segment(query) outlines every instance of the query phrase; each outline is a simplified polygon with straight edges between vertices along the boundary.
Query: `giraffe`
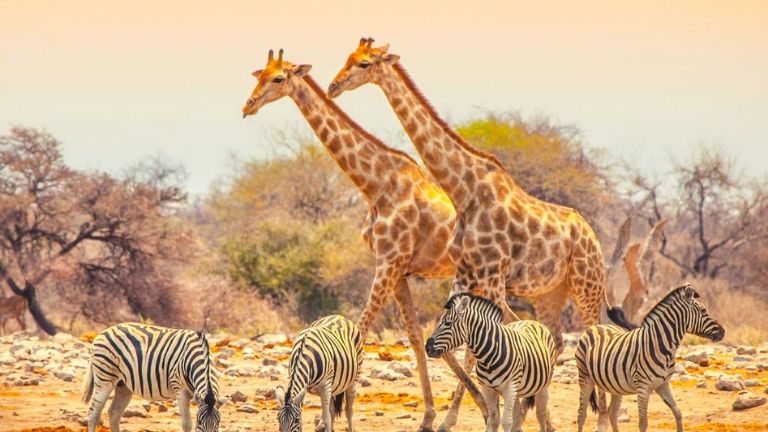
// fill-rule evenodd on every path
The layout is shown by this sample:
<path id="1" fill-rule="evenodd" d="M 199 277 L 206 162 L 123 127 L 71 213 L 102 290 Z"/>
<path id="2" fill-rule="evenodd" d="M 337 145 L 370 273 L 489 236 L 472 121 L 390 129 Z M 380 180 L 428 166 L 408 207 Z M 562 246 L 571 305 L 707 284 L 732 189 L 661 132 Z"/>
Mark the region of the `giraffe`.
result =
<path id="1" fill-rule="evenodd" d="M 518 185 L 497 158 L 466 143 L 437 113 L 399 62 L 399 56 L 388 52 L 389 46 L 373 47 L 371 38 L 361 41 L 329 86 L 328 96 L 332 98 L 370 82 L 380 87 L 431 174 L 451 199 L 458 213 L 457 224 L 449 250 L 457 268 L 453 292 L 470 291 L 504 306 L 505 293 L 533 299 L 538 319 L 550 328 L 560 352 L 563 346 L 560 313 L 568 296 L 572 299 L 586 326 L 598 324 L 605 295 L 605 267 L 599 241 L 588 223 L 576 210 L 542 201 L 530 195 Z M 455 425 L 463 389 L 460 383 L 452 406 L 441 428 L 447 430 Z M 468 359 L 466 366 L 471 367 L 474 359 Z"/>
<path id="2" fill-rule="evenodd" d="M 455 225 L 456 213 L 450 200 L 440 187 L 433 183 L 410 156 L 403 152 L 389 147 L 367 132 L 344 113 L 309 75 L 310 65 L 296 65 L 283 60 L 283 49 L 276 60 L 271 49 L 266 67 L 251 74 L 258 78 L 258 83 L 242 109 L 244 118 L 255 113 L 263 106 L 286 96 L 292 99 L 317 136 L 341 169 L 361 192 L 370 207 L 362 232 L 364 238 L 375 257 L 375 274 L 368 300 L 358 324 L 364 341 L 375 316 L 387 300 L 394 296 L 404 321 L 409 339 L 415 352 L 425 407 L 425 413 L 419 431 L 431 431 L 436 413 L 427 368 L 422 331 L 418 322 L 408 282 L 410 274 L 432 279 L 448 278 L 454 274 L 455 268 L 447 251 L 449 241 Z M 474 397 L 481 398 L 479 390 L 475 389 Z"/>

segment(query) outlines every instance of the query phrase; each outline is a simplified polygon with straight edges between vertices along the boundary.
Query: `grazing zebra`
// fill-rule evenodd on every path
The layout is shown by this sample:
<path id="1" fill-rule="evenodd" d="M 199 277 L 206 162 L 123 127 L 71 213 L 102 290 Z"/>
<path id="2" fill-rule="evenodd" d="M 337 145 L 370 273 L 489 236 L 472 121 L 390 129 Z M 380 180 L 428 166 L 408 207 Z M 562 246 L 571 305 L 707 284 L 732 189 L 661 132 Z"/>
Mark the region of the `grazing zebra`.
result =
<path id="1" fill-rule="evenodd" d="M 363 359 L 362 341 L 358 327 L 354 323 L 339 315 L 332 315 L 317 320 L 299 334 L 293 346 L 289 366 L 289 379 L 287 389 L 278 387 L 274 393 L 279 404 L 278 420 L 281 432 L 297 432 L 302 430 L 302 406 L 304 397 L 307 391 L 320 396 L 322 407 L 322 422 L 317 429 L 332 432 L 333 417 L 341 415 L 344 397 L 346 401 L 346 415 L 349 432 L 353 432 L 352 417 L 355 381 Z M 330 405 L 333 398 L 333 413 Z"/>
<path id="2" fill-rule="evenodd" d="M 506 325 L 502 324 L 502 310 L 494 303 L 486 299 L 462 292 L 451 297 L 445 306 L 446 311 L 442 315 L 432 335 L 426 343 L 426 353 L 434 359 L 466 343 L 469 351 L 477 359 L 476 371 L 489 412 L 486 431 L 497 431 L 500 421 L 505 432 L 518 431 L 526 413 L 520 403 L 520 398 L 526 398 L 526 408 L 535 404 L 537 418 L 541 431 L 552 430 L 547 410 L 548 390 L 557 354 L 554 340 L 547 327 L 536 321 L 521 320 Z M 503 396 L 505 401 L 503 417 L 499 418 L 499 395 Z"/>
<path id="3" fill-rule="evenodd" d="M 677 431 L 682 432 L 682 416 L 673 396 L 669 383 L 674 368 L 675 354 L 684 335 L 690 333 L 716 341 L 723 340 L 725 329 L 711 317 L 690 283 L 675 289 L 651 309 L 640 325 L 628 331 L 613 325 L 596 325 L 585 330 L 578 343 L 576 359 L 579 372 L 580 400 L 578 415 L 578 431 L 582 431 L 586 415 L 588 401 L 596 411 L 597 403 L 594 390 L 595 386 L 612 394 L 608 415 L 613 432 L 618 431 L 617 416 L 623 395 L 637 394 L 640 431 L 647 431 L 647 410 L 649 397 L 652 392 L 658 393 L 674 414 Z M 598 430 L 604 430 L 606 425 L 605 418 L 600 418 Z M 626 328 L 628 323 L 620 323 Z"/>
<path id="4" fill-rule="evenodd" d="M 124 323 L 110 327 L 98 334 L 94 340 L 90 366 L 86 377 L 83 401 L 87 403 L 92 399 L 88 414 L 88 432 L 94 432 L 104 406 L 113 389 L 115 394 L 109 410 L 111 432 L 118 432 L 120 419 L 134 393 L 148 400 L 166 400 L 176 397 L 182 420 L 183 432 L 191 431 L 189 402 L 193 397 L 198 406 L 196 428 L 197 432 L 217 432 L 220 420 L 219 407 L 222 401 L 218 400 L 218 378 L 210 358 L 208 342 L 202 332 L 166 328 L 135 323 Z"/>

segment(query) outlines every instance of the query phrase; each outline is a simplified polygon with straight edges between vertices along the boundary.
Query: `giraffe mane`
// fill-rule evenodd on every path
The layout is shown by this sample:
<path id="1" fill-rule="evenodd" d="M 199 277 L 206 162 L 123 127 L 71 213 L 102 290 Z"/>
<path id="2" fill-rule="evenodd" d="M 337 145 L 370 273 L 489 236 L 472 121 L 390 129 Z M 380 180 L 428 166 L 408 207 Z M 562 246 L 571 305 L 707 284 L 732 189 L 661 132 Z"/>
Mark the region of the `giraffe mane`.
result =
<path id="1" fill-rule="evenodd" d="M 399 62 L 392 65 L 393 68 L 402 79 L 405 84 L 413 93 L 419 102 L 426 108 L 428 112 L 441 128 L 465 150 L 478 157 L 486 160 L 492 163 L 505 172 L 507 171 L 499 159 L 491 153 L 479 149 L 469 144 L 442 119 L 437 111 L 418 87 L 403 66 Z"/>
<path id="2" fill-rule="evenodd" d="M 419 166 L 415 159 L 403 151 L 390 147 L 366 130 L 355 121 L 332 100 L 328 98 L 325 92 L 313 78 L 309 75 L 305 75 L 303 79 L 310 87 L 314 91 L 319 94 L 329 107 L 344 121 L 353 129 L 375 145 L 390 153 L 402 158 L 406 159 L 406 161 L 415 165 Z"/>

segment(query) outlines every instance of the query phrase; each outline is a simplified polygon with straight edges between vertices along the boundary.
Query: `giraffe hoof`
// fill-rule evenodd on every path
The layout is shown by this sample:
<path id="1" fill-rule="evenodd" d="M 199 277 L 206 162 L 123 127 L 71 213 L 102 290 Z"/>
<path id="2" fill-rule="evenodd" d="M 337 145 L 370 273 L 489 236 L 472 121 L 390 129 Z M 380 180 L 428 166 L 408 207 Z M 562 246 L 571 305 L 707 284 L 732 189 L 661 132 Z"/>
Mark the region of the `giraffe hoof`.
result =
<path id="1" fill-rule="evenodd" d="M 449 428 L 446 428 L 445 426 L 441 426 L 438 428 L 438 432 L 451 432 Z"/>
<path id="2" fill-rule="evenodd" d="M 433 430 L 431 428 L 427 427 L 420 427 L 418 431 L 419 432 L 433 432 Z"/>

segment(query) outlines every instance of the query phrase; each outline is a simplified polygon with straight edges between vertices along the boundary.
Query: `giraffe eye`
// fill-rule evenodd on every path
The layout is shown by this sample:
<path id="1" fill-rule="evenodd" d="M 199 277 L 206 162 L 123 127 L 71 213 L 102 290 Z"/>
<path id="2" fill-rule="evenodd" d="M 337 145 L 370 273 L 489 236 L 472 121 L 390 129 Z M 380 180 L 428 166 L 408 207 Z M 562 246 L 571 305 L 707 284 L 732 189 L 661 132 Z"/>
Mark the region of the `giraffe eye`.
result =
<path id="1" fill-rule="evenodd" d="M 272 79 L 274 80 L 271 80 L 275 83 L 281 83 L 285 81 L 285 78 L 282 76 L 278 76 Z"/>
<path id="2" fill-rule="evenodd" d="M 364 69 L 368 68 L 371 64 L 368 62 L 362 62 L 357 65 L 361 68 Z"/>

